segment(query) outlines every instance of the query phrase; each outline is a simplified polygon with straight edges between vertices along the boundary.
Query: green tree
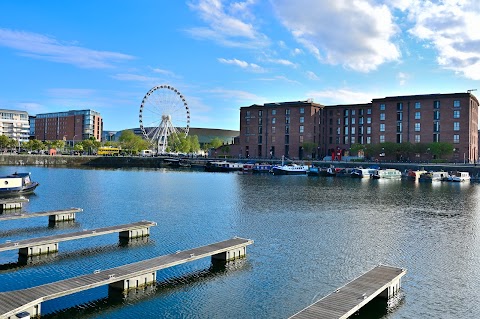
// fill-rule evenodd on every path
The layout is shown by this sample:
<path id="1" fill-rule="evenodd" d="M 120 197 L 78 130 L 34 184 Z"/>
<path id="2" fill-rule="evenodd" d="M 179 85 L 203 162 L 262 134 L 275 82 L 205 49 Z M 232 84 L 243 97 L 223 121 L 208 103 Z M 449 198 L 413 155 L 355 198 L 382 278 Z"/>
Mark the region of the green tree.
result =
<path id="1" fill-rule="evenodd" d="M 44 144 L 48 150 L 54 148 L 55 142 L 56 141 L 48 140 L 50 141 L 45 141 Z"/>
<path id="2" fill-rule="evenodd" d="M 380 146 L 380 144 L 365 144 L 364 147 L 365 157 L 370 158 L 374 157 L 377 158 L 379 158 L 378 157 L 382 151 L 382 149 Z"/>
<path id="3" fill-rule="evenodd" d="M 128 154 L 135 154 L 139 152 L 140 150 L 149 149 L 150 145 L 148 141 L 144 140 L 142 137 L 135 135 L 133 131 L 129 130 L 124 130 L 119 138 L 120 145 L 124 152 Z"/>
<path id="4" fill-rule="evenodd" d="M 209 143 L 211 147 L 211 148 L 215 148 L 216 149 L 223 145 L 224 143 L 224 141 L 218 137 L 216 137 L 212 139 Z"/>
<path id="5" fill-rule="evenodd" d="M 190 146 L 189 153 L 195 153 L 201 150 L 199 140 L 197 135 L 193 135 L 191 136 L 189 135 L 188 137 Z"/>
<path id="6" fill-rule="evenodd" d="M 91 138 L 82 141 L 81 143 L 83 147 L 84 151 L 85 149 L 90 156 L 94 151 L 94 149 L 99 149 L 97 148 L 101 146 L 101 142 L 97 141 L 94 137 L 89 137 Z"/>
<path id="7" fill-rule="evenodd" d="M 427 152 L 428 146 L 427 144 L 423 143 L 416 143 L 414 144 L 413 145 L 413 152 L 420 154 L 423 154 Z"/>
<path id="8" fill-rule="evenodd" d="M 352 144 L 350 148 L 350 152 L 351 152 L 350 156 L 358 156 L 359 151 L 363 150 L 364 152 L 365 153 L 366 153 L 367 145 L 356 143 L 354 144 Z"/>
<path id="9" fill-rule="evenodd" d="M 223 145 L 222 147 L 221 145 L 220 151 L 225 155 L 229 153 L 230 151 L 230 146 L 228 145 Z"/>
<path id="10" fill-rule="evenodd" d="M 303 147 L 304 153 L 305 154 L 309 157 L 312 157 L 312 154 L 315 152 L 316 148 L 316 144 L 312 142 L 303 142 L 301 146 Z"/>
<path id="11" fill-rule="evenodd" d="M 430 143 L 427 145 L 430 152 L 434 157 L 438 158 L 442 158 L 448 155 L 452 155 L 454 147 L 452 143 L 440 142 L 432 142 L 434 143 Z"/>
<path id="12" fill-rule="evenodd" d="M 23 147 L 31 151 L 37 151 L 44 150 L 45 148 L 45 146 L 43 142 L 39 140 L 34 139 L 28 141 L 23 144 Z"/>
<path id="13" fill-rule="evenodd" d="M 11 138 L 9 138 L 8 142 L 8 146 L 9 148 L 14 150 L 15 149 L 19 147 L 19 141 Z"/>
<path id="14" fill-rule="evenodd" d="M 1 148 L 5 149 L 9 147 L 10 143 L 10 138 L 9 138 L 5 135 L 0 135 L 0 148 Z"/>
<path id="15" fill-rule="evenodd" d="M 48 149 L 63 149 L 65 146 L 65 141 L 61 140 L 55 140 L 53 141 L 47 141 L 46 143 L 48 147 Z"/>
<path id="16" fill-rule="evenodd" d="M 83 152 L 84 149 L 82 143 L 80 142 L 81 143 L 76 143 L 74 147 L 73 146 L 74 151 L 79 152 L 81 152 L 79 153 Z"/>
<path id="17" fill-rule="evenodd" d="M 181 133 L 178 134 L 174 133 L 176 134 L 171 134 L 168 138 L 168 144 L 167 151 L 170 152 L 185 153 L 189 153 L 191 148 L 191 141 L 188 137 Z"/>
<path id="18" fill-rule="evenodd" d="M 121 143 L 114 141 L 106 141 L 104 144 L 104 146 L 109 147 L 118 147 L 120 146 L 119 144 Z"/>
<path id="19" fill-rule="evenodd" d="M 410 154 L 414 152 L 414 146 L 412 143 L 408 142 L 402 142 L 404 143 L 397 144 L 397 157 L 405 160 L 410 158 Z"/>

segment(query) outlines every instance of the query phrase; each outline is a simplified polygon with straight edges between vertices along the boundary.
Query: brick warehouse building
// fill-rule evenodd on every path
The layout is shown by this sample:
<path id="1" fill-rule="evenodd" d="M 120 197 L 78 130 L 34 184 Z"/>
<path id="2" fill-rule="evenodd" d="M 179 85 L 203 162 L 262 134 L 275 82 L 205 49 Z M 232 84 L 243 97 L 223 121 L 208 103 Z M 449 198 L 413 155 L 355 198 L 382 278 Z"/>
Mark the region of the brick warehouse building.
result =
<path id="1" fill-rule="evenodd" d="M 279 158 L 283 155 L 290 158 L 309 158 L 310 154 L 304 154 L 303 146 L 305 142 L 315 143 L 317 149 L 311 153 L 312 158 L 322 158 L 337 150 L 348 151 L 352 144 L 376 144 L 386 142 L 400 143 L 404 142 L 417 143 L 445 142 L 452 143 L 455 149 L 451 160 L 464 160 L 471 163 L 478 161 L 478 99 L 470 93 L 454 93 L 387 97 L 373 100 L 367 104 L 333 105 L 327 106 L 307 101 L 272 103 L 242 107 L 240 111 L 240 155 L 247 157 L 272 157 Z"/>
<path id="2" fill-rule="evenodd" d="M 311 142 L 319 145 L 318 136 L 318 122 L 320 111 L 324 106 L 308 101 L 298 101 L 296 102 L 270 103 L 262 105 L 255 105 L 240 108 L 240 155 L 247 157 L 252 157 L 277 158 L 283 155 L 287 157 L 303 157 L 302 146 L 303 142 Z"/>
<path id="3" fill-rule="evenodd" d="M 100 142 L 103 129 L 103 120 L 99 113 L 92 110 L 69 110 L 71 111 L 53 113 L 37 114 L 34 121 L 35 131 L 35 139 L 43 141 L 52 140 L 64 140 L 68 143 L 73 145 L 75 141 L 79 141 L 93 137 Z"/>

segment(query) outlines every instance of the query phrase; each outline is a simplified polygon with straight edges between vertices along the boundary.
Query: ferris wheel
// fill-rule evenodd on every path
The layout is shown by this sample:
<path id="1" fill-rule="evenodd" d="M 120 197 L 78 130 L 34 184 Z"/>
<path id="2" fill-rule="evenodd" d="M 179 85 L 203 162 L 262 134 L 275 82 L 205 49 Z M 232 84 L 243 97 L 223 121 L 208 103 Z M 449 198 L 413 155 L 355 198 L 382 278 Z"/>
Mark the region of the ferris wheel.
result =
<path id="1" fill-rule="evenodd" d="M 187 136 L 189 131 L 190 119 L 190 111 L 184 96 L 176 89 L 172 86 L 168 85 L 158 85 L 149 90 L 144 97 L 141 104 L 139 114 L 139 120 L 140 128 L 144 136 L 152 145 L 158 154 L 166 152 L 168 145 L 168 140 L 171 135 L 175 134 Z"/>

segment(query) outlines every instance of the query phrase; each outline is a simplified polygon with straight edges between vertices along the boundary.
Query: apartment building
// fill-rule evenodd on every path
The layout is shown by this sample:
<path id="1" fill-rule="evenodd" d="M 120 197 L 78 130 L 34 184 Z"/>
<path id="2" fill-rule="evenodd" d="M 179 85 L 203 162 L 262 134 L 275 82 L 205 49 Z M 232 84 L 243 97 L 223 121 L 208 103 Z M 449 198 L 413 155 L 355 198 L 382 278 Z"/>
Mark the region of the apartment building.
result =
<path id="1" fill-rule="evenodd" d="M 301 158 L 305 156 L 303 147 L 304 143 L 313 143 L 319 146 L 318 133 L 319 126 L 318 123 L 323 106 L 312 101 L 306 101 L 287 102 L 277 103 L 269 103 L 262 105 L 254 105 L 240 108 L 240 153 L 242 157 L 263 158 L 278 158 L 282 156 L 290 158 Z"/>
<path id="2" fill-rule="evenodd" d="M 35 118 L 35 129 L 34 131 L 36 139 L 44 141 L 49 140 L 64 140 L 68 143 L 73 145 L 75 141 L 79 141 L 93 137 L 97 140 L 101 142 L 103 127 L 103 121 L 100 113 L 92 110 L 69 110 L 71 111 L 61 112 L 37 114 Z"/>
<path id="3" fill-rule="evenodd" d="M 30 127 L 28 113 L 23 111 L 0 109 L 0 134 L 5 135 L 11 138 L 20 142 L 25 142 L 29 140 Z"/>
<path id="4" fill-rule="evenodd" d="M 478 109 L 479 103 L 476 97 L 469 92 L 464 93 L 397 96 L 373 99 L 371 103 L 343 105 L 326 105 L 316 104 L 311 101 L 274 103 L 242 107 L 240 114 L 240 146 L 245 156 L 269 157 L 271 151 L 274 157 L 286 156 L 293 158 L 322 158 L 341 151 L 344 155 L 353 144 L 375 144 L 387 142 L 400 143 L 406 142 L 415 143 L 448 142 L 454 145 L 452 160 L 461 160 L 472 163 L 478 161 Z M 302 149 L 303 142 L 312 142 L 316 144 L 317 151 L 310 154 L 303 154 Z"/>

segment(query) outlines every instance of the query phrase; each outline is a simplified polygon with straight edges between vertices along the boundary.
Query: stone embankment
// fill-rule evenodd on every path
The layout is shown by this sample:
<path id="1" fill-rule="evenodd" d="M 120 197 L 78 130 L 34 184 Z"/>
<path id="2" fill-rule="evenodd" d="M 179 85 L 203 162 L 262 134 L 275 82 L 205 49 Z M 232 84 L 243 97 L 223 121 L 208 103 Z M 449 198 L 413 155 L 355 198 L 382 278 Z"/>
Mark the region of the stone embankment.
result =
<path id="1" fill-rule="evenodd" d="M 58 167 L 70 167 L 74 168 L 85 167 L 116 168 L 129 168 L 133 167 L 146 168 L 157 168 L 164 167 L 165 164 L 162 158 L 153 157 L 151 158 L 147 157 L 121 156 L 116 157 L 96 156 L 78 156 L 56 155 L 52 156 L 46 155 L 18 155 L 2 154 L 0 157 L 0 165 L 23 166 L 35 166 Z"/>

